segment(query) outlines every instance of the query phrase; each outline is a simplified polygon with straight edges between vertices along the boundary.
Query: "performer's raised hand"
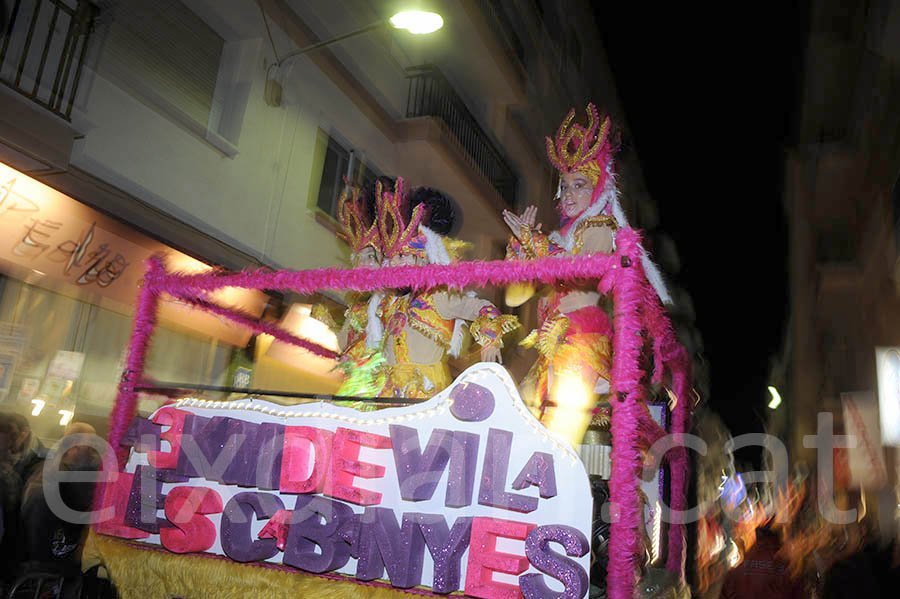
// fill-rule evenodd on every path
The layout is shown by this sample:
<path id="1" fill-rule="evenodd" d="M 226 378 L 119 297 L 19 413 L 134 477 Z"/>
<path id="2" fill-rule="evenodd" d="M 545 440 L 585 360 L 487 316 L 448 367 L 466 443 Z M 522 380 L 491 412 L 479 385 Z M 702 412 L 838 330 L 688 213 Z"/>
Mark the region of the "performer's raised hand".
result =
<path id="1" fill-rule="evenodd" d="M 499 364 L 503 364 L 500 348 L 494 345 L 489 345 L 481 348 L 481 361 L 486 362 L 495 362 Z"/>
<path id="2" fill-rule="evenodd" d="M 534 226 L 537 214 L 537 207 L 533 205 L 526 208 L 521 216 L 507 210 L 503 210 L 503 217 L 505 222 L 517 239 L 521 241 L 524 228 L 535 230 L 540 230 L 542 224 Z"/>

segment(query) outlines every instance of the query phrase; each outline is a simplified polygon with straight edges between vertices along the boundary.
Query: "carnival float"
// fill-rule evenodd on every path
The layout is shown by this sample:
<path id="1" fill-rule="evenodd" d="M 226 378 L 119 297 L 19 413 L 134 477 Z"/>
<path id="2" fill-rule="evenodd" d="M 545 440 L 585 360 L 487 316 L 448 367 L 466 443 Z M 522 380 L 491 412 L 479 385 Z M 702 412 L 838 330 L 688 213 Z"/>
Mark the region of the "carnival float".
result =
<path id="1" fill-rule="evenodd" d="M 505 261 L 463 261 L 443 225 L 441 203 L 425 190 L 404 190 L 404 181 L 379 181 L 370 195 L 348 187 L 340 205 L 341 232 L 354 254 L 354 268 L 185 274 L 167 271 L 158 257 L 148 262 L 117 399 L 110 420 L 108 468 L 117 471 L 98 491 L 99 520 L 93 525 L 88 547 L 102 557 L 122 597 L 350 597 L 454 595 L 489 599 L 681 596 L 684 590 L 687 453 L 681 438 L 689 426 L 693 401 L 690 357 L 678 342 L 663 305 L 669 300 L 659 275 L 620 208 L 613 169 L 614 137 L 610 123 L 589 106 L 586 127 L 575 123 L 573 110 L 548 145 L 550 160 L 560 173 L 560 229 L 545 235 L 535 223 L 535 210 L 503 215 L 513 234 Z M 287 405 L 253 397 L 214 401 L 183 395 L 143 418 L 136 413 L 140 396 L 153 388 L 144 368 L 164 294 L 257 333 L 340 362 L 347 375 L 340 397 Z M 342 344 L 339 353 L 214 300 L 213 293 L 228 288 L 311 294 L 326 289 L 349 294 L 342 322 L 330 322 Z M 524 380 L 517 383 L 498 362 L 504 337 L 520 324 L 476 292 L 489 284 L 514 290 L 512 304 L 538 295 L 539 323 L 525 339 L 540 355 Z M 446 365 L 467 329 L 483 359 L 452 379 Z M 611 452 L 588 440 L 589 429 L 609 433 Z"/>

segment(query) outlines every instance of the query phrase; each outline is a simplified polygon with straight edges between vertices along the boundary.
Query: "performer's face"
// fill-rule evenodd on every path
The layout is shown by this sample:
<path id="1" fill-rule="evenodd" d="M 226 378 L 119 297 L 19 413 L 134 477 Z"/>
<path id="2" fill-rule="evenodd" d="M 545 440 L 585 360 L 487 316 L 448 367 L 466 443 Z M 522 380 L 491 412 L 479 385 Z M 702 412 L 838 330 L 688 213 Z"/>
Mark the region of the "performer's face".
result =
<path id="1" fill-rule="evenodd" d="M 374 248 L 370 247 L 366 247 L 354 256 L 354 266 L 361 267 L 372 267 L 379 266 L 379 262 Z"/>
<path id="2" fill-rule="evenodd" d="M 575 172 L 562 174 L 560 182 L 560 194 L 561 210 L 563 215 L 569 218 L 575 217 L 582 212 L 589 206 L 593 190 L 593 186 L 590 180 L 583 173 Z"/>
<path id="3" fill-rule="evenodd" d="M 421 263 L 421 260 L 416 255 L 407 253 L 400 253 L 390 258 L 390 266 L 406 266 L 417 265 Z"/>

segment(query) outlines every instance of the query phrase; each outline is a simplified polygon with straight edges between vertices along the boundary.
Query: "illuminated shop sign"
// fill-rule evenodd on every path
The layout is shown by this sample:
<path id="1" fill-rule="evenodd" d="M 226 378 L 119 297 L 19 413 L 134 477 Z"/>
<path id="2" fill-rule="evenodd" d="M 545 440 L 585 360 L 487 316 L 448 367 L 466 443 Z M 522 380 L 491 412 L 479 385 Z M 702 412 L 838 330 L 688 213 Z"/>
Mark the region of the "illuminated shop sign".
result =
<path id="1" fill-rule="evenodd" d="M 169 269 L 190 272 L 201 272 L 211 267 L 155 241 L 18 171 L 0 162 L 0 271 L 25 279 L 29 283 L 123 312 L 129 312 L 135 303 L 145 260 L 155 253 L 165 253 Z M 249 341 L 250 332 L 210 314 L 194 310 L 170 300 L 161 305 L 161 318 L 237 346 L 244 346 Z M 236 306 L 258 317 L 265 306 L 265 295 L 257 291 L 226 289 L 214 296 L 215 300 L 225 305 Z"/>

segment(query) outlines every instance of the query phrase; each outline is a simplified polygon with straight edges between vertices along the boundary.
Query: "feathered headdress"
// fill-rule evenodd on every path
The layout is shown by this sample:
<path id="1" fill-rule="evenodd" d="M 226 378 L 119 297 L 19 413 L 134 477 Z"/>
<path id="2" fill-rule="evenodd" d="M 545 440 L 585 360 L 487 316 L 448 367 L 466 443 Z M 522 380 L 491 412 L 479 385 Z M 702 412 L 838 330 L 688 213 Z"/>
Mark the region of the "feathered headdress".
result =
<path id="1" fill-rule="evenodd" d="M 588 122 L 586 128 L 574 122 L 575 108 L 571 109 L 557 131 L 555 139 L 546 138 L 547 153 L 550 160 L 560 173 L 580 172 L 590 178 L 595 187 L 602 189 L 611 174 L 611 160 L 616 148 L 615 137 L 609 117 L 601 119 L 594 104 L 590 102 L 587 107 Z"/>
<path id="2" fill-rule="evenodd" d="M 377 251 L 381 251 L 381 243 L 377 221 L 368 223 L 368 218 L 359 187 L 351 186 L 345 178 L 345 187 L 339 198 L 337 215 L 340 226 L 338 237 L 346 242 L 354 254 L 358 253 L 367 247 L 372 247 Z"/>
<path id="3" fill-rule="evenodd" d="M 612 216 L 620 229 L 629 226 L 620 202 L 613 171 L 612 159 L 618 147 L 618 138 L 608 116 L 601 120 L 594 104 L 590 102 L 587 107 L 587 127 L 574 123 L 575 109 L 571 109 L 557 131 L 554 139 L 546 138 L 547 153 L 550 160 L 560 173 L 581 172 L 593 182 L 594 189 L 589 207 L 565 225 L 561 231 L 551 233 L 550 240 L 571 251 L 574 243 L 574 233 L 579 223 L 589 218 L 605 213 Z M 641 259 L 648 279 L 664 304 L 671 304 L 672 300 L 659 269 L 650 259 L 645 250 L 641 247 Z"/>
<path id="4" fill-rule="evenodd" d="M 415 250 L 420 244 L 423 257 L 425 248 L 425 238 L 420 239 L 419 225 L 423 214 L 424 206 L 420 204 L 413 209 L 408 221 L 404 217 L 404 204 L 406 200 L 403 193 L 403 179 L 398 177 L 393 194 L 385 191 L 380 181 L 376 185 L 377 209 L 377 222 L 381 237 L 384 257 L 390 258 L 404 251 Z"/>

